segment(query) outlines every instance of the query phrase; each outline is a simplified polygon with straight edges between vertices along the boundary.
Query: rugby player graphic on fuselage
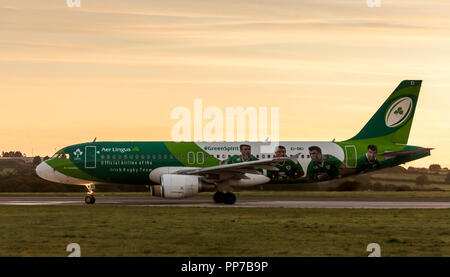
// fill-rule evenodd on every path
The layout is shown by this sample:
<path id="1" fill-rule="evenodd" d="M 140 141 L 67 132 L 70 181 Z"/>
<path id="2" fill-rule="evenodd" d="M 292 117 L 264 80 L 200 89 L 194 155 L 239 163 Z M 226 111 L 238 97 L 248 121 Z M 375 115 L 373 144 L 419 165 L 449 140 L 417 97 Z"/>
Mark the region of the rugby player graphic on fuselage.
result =
<path id="1" fill-rule="evenodd" d="M 380 164 L 377 158 L 378 149 L 376 145 L 368 145 L 368 149 L 366 153 L 360 156 L 357 161 L 357 172 L 360 173 L 364 173 L 370 171 L 375 170 L 380 168 Z"/>
<path id="2" fill-rule="evenodd" d="M 308 166 L 307 171 L 307 181 L 311 182 L 316 181 L 322 181 L 329 180 L 335 178 L 340 178 L 341 176 L 339 172 L 340 169 L 344 170 L 347 168 L 344 163 L 337 158 L 331 155 L 325 154 L 324 156 L 320 147 L 316 146 L 312 146 L 308 148 L 310 153 L 311 161 Z"/>
<path id="3" fill-rule="evenodd" d="M 271 178 L 272 181 L 281 181 L 294 180 L 303 177 L 304 173 L 303 169 L 299 163 L 292 160 L 288 160 L 277 164 L 274 166 L 280 170 L 278 171 L 267 171 L 267 177 Z M 280 144 L 276 149 L 275 153 L 275 157 L 288 157 L 286 154 L 286 148 Z"/>
<path id="4" fill-rule="evenodd" d="M 250 161 L 254 161 L 258 160 L 256 157 L 251 154 L 251 146 L 246 144 L 242 144 L 239 146 L 240 148 L 241 155 L 234 155 L 229 158 L 225 161 L 225 164 L 232 164 L 237 163 Z"/>

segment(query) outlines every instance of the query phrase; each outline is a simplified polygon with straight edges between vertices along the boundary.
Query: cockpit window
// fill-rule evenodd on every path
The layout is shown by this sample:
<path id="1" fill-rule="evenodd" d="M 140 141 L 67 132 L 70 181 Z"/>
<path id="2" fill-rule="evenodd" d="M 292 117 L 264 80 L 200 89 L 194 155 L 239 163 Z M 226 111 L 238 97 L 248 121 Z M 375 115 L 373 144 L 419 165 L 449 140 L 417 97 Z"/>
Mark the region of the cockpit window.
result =
<path id="1" fill-rule="evenodd" d="M 60 150 L 51 157 L 53 160 L 53 158 L 64 159 L 70 159 L 70 155 L 67 153 L 65 153 L 61 150 Z"/>

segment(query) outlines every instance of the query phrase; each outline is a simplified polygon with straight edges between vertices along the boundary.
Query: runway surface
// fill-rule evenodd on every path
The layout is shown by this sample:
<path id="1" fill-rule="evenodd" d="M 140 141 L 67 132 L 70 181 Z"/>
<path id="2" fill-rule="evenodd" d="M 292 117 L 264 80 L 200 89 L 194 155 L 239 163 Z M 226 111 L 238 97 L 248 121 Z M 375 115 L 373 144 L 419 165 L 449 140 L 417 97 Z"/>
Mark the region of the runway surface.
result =
<path id="1" fill-rule="evenodd" d="M 115 206 L 159 206 L 182 207 L 223 207 L 230 208 L 234 207 L 249 208 L 264 208 L 273 207 L 296 208 L 365 208 L 388 209 L 422 208 L 429 209 L 446 209 L 450 208 L 450 199 L 446 198 L 322 198 L 280 197 L 239 197 L 234 205 L 216 204 L 209 198 L 203 197 L 199 197 L 177 200 L 172 200 L 149 197 L 130 197 L 108 196 L 96 196 L 96 202 L 94 206 L 104 205 Z M 16 196 L 12 197 L 0 197 L 0 206 L 5 205 L 33 206 L 46 205 L 86 205 L 84 202 L 84 197 L 29 197 Z"/>

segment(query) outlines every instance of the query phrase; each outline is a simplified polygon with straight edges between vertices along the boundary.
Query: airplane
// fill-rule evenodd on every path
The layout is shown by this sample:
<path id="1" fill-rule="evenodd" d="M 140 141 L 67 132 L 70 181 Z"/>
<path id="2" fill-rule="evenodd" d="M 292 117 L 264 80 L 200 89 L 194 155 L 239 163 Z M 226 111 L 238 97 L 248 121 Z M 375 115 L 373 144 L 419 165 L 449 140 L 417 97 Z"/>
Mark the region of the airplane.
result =
<path id="1" fill-rule="evenodd" d="M 292 179 L 296 183 L 309 182 L 313 183 L 344 177 L 395 166 L 428 156 L 433 148 L 414 146 L 407 144 L 422 81 L 418 80 L 403 80 L 361 130 L 350 139 L 338 142 L 314 141 L 280 141 L 276 149 L 280 155 L 263 150 L 267 142 L 204 142 L 138 141 L 102 142 L 96 141 L 68 146 L 58 151 L 49 159 L 39 164 L 35 170 L 38 176 L 49 181 L 66 184 L 86 186 L 88 191 L 85 200 L 85 204 L 95 204 L 94 192 L 96 184 L 136 184 L 147 185 L 152 196 L 173 199 L 187 198 L 206 190 L 214 190 L 213 202 L 225 204 L 234 204 L 237 198 L 232 192 L 233 188 L 256 186 L 279 180 L 280 175 Z"/>

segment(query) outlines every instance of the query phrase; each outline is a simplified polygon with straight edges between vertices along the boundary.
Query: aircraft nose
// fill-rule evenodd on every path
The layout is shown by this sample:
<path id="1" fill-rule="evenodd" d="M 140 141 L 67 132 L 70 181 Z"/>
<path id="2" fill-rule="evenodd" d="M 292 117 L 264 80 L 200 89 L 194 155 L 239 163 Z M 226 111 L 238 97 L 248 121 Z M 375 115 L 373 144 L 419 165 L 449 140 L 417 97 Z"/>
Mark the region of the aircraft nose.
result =
<path id="1" fill-rule="evenodd" d="M 36 168 L 36 174 L 41 178 L 46 180 L 50 180 L 52 179 L 51 177 L 53 174 L 53 168 L 48 165 L 45 161 L 42 161 Z"/>

